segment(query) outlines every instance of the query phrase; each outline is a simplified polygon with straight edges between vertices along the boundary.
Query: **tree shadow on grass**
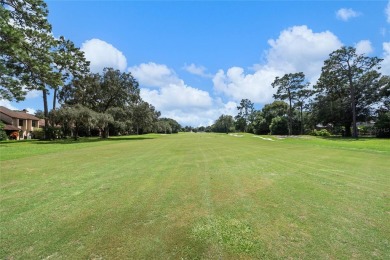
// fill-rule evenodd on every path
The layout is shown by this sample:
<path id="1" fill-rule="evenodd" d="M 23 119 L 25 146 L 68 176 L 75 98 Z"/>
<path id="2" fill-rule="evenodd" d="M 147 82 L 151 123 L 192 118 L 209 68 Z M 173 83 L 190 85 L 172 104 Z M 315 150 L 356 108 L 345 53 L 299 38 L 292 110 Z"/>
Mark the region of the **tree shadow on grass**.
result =
<path id="1" fill-rule="evenodd" d="M 87 143 L 108 142 L 126 141 L 130 141 L 149 140 L 154 139 L 154 137 L 140 136 L 129 136 L 125 137 L 113 137 L 109 138 L 91 137 L 81 137 L 76 140 L 72 138 L 66 139 L 44 140 L 38 140 L 30 141 L 36 144 L 74 144 Z"/>
<path id="2" fill-rule="evenodd" d="M 322 137 L 322 139 L 334 141 L 351 142 L 359 142 L 371 140 L 378 139 L 375 137 L 358 137 L 357 139 L 353 137 L 349 137 L 335 136 L 331 136 L 327 137 Z"/>

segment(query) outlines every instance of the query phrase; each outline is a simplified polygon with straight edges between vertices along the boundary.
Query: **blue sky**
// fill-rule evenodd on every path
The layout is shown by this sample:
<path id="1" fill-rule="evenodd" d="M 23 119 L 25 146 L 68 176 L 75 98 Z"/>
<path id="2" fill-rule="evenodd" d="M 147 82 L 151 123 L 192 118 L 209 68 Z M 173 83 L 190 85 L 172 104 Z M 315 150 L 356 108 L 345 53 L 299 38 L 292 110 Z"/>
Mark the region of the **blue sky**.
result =
<path id="1" fill-rule="evenodd" d="M 356 47 L 360 53 L 383 58 L 382 73 L 390 75 L 390 1 L 64 1 L 55 1 L 48 1 L 49 17 L 55 36 L 63 35 L 72 41 L 84 51 L 93 71 L 98 72 L 107 66 L 131 72 L 140 83 L 142 98 L 151 103 L 162 112 L 162 116 L 174 118 L 183 125 L 209 125 L 222 114 L 235 115 L 237 103 L 243 98 L 251 99 L 259 109 L 265 104 L 272 102 L 272 95 L 276 91 L 270 86 L 275 77 L 286 73 L 303 71 L 310 82 L 315 83 L 320 73 L 323 62 L 331 52 L 344 45 Z M 25 101 L 20 103 L 0 101 L 1 104 L 17 109 L 29 108 L 31 111 L 42 108 L 42 98 L 38 92 L 30 92 Z"/>

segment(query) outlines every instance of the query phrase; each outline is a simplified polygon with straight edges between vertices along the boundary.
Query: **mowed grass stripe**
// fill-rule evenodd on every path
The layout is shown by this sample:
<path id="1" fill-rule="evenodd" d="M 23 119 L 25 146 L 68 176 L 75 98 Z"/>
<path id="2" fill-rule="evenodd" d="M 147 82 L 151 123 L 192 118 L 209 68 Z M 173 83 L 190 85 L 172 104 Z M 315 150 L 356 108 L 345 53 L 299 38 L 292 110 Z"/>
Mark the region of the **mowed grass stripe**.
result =
<path id="1" fill-rule="evenodd" d="M 119 259 L 127 258 L 146 259 L 197 258 L 222 259 L 255 258 L 389 258 L 389 178 L 387 153 L 357 149 L 354 142 L 352 150 L 333 140 L 323 146 L 323 139 L 266 141 L 246 135 L 242 137 L 212 134 L 178 134 L 139 140 L 126 140 L 91 143 L 69 148 L 55 144 L 49 153 L 36 154 L 21 160 L 6 160 L 1 162 L 1 245 L 0 258 L 50 258 L 63 259 L 100 258 Z"/>

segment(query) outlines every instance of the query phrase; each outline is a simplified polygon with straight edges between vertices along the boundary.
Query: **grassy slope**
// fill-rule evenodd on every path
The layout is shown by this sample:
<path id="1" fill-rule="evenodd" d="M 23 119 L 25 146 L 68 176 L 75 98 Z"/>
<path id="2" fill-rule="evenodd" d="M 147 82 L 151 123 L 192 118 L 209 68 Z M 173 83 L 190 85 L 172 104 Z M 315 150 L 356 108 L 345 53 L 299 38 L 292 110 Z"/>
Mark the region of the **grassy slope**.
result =
<path id="1" fill-rule="evenodd" d="M 0 144 L 1 167 L 0 228 L 1 239 L 0 258 L 61 258 L 65 259 L 84 258 L 205 258 L 288 258 L 390 258 L 390 203 L 390 181 L 389 174 L 390 140 L 369 140 L 349 141 L 317 138 L 268 141 L 247 135 L 243 137 L 208 134 L 180 134 L 169 136 L 150 136 L 155 139 L 126 139 L 62 144 L 12 143 Z"/>

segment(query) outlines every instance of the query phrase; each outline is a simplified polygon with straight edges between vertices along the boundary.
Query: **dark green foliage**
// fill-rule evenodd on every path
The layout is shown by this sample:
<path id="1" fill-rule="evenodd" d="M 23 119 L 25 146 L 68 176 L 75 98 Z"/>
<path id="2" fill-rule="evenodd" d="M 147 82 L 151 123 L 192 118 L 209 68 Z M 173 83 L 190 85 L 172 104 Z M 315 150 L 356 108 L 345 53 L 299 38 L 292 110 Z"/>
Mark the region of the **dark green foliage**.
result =
<path id="1" fill-rule="evenodd" d="M 8 138 L 6 133 L 4 129 L 4 125 L 0 120 L 0 141 L 5 140 L 9 139 Z"/>
<path id="2" fill-rule="evenodd" d="M 330 113 L 342 120 L 345 127 L 347 135 L 349 136 L 351 125 L 353 129 L 352 136 L 358 138 L 357 121 L 360 117 L 369 115 L 370 106 L 378 101 L 379 96 L 375 93 L 379 90 L 380 85 L 383 81 L 380 74 L 376 70 L 382 60 L 376 57 L 368 57 L 356 53 L 356 49 L 352 47 L 343 47 L 330 54 L 328 59 L 324 63 L 321 75 L 315 87 L 320 94 L 321 102 L 327 101 L 331 106 L 325 104 L 321 104 L 322 109 L 332 107 L 332 103 L 336 103 L 337 109 L 332 109 Z M 335 123 L 341 122 L 338 119 Z"/>
<path id="3" fill-rule="evenodd" d="M 305 107 L 306 109 L 309 108 L 308 100 L 314 93 L 314 91 L 306 88 L 305 88 L 303 89 L 302 89 L 297 92 L 297 96 L 296 98 L 297 102 L 295 104 L 296 107 L 299 108 L 299 117 L 300 127 L 299 125 L 300 130 L 300 134 L 304 134 L 305 132 L 304 112 Z M 308 87 L 307 84 L 306 87 Z"/>
<path id="4" fill-rule="evenodd" d="M 62 106 L 60 109 L 51 111 L 50 117 L 53 125 L 60 125 L 60 132 L 53 136 L 50 138 L 57 138 L 61 137 L 72 136 L 76 140 L 78 139 L 80 132 L 84 132 L 88 136 L 89 130 L 93 127 L 98 127 L 104 132 L 106 127 L 112 117 L 109 116 L 105 117 L 100 114 L 95 112 L 88 108 L 78 104 L 73 106 Z"/>
<path id="5" fill-rule="evenodd" d="M 235 117 L 236 121 L 235 120 L 236 130 L 244 132 L 252 132 L 252 129 L 248 129 L 252 122 L 252 114 L 254 111 L 254 103 L 253 103 L 248 99 L 242 99 L 239 106 L 237 106 L 238 111 L 238 115 Z"/>
<path id="6" fill-rule="evenodd" d="M 73 77 L 78 77 L 83 74 L 88 72 L 89 63 L 85 61 L 84 54 L 70 41 L 61 36 L 57 40 L 53 35 L 51 31 L 51 26 L 47 19 L 48 13 L 48 9 L 46 3 L 41 0 L 2 0 L 0 10 L 0 75 L 0 97 L 4 99 L 20 101 L 24 99 L 28 90 L 37 90 L 42 91 L 46 138 L 49 137 L 48 129 L 49 125 L 48 119 L 49 113 L 47 96 L 50 90 L 54 89 L 53 108 L 56 106 L 57 90 Z"/>
<path id="7" fill-rule="evenodd" d="M 124 108 L 129 105 L 136 103 L 140 100 L 139 91 L 139 84 L 131 74 L 132 73 L 121 72 L 112 68 L 105 68 L 102 75 L 92 73 L 79 78 L 74 78 L 71 83 L 64 87 L 59 93 L 60 101 L 66 104 L 71 105 L 80 104 L 93 110 L 100 113 L 105 112 L 109 109 L 115 107 L 120 108 Z"/>
<path id="8" fill-rule="evenodd" d="M 292 121 L 293 113 L 293 102 L 301 100 L 305 97 L 303 94 L 302 90 L 310 84 L 305 81 L 305 76 L 303 72 L 298 72 L 300 73 L 295 73 L 285 74 L 282 78 L 276 77 L 272 85 L 273 88 L 277 87 L 277 93 L 273 95 L 275 99 L 288 100 L 289 104 L 288 115 L 288 134 L 291 135 L 293 130 L 293 125 Z"/>
<path id="9" fill-rule="evenodd" d="M 132 129 L 132 122 L 133 124 L 132 118 L 133 112 L 129 106 L 122 108 L 118 107 L 114 107 L 110 108 L 107 110 L 107 114 L 111 115 L 113 119 L 109 124 L 109 131 L 110 135 L 120 135 L 127 134 L 131 133 Z"/>
<path id="10" fill-rule="evenodd" d="M 253 133 L 258 135 L 262 135 L 267 134 L 270 132 L 269 125 L 266 120 L 263 116 L 263 113 L 260 111 L 255 111 L 253 115 L 253 124 L 252 122 Z"/>
<path id="11" fill-rule="evenodd" d="M 59 85 L 61 80 L 60 73 L 53 70 L 52 65 L 54 62 L 54 58 L 52 54 L 52 49 L 56 46 L 56 42 L 51 33 L 51 26 L 47 20 L 48 11 L 46 3 L 41 0 L 26 0 L 20 1 L 2 0 L 0 8 L 0 71 L 2 76 L 0 78 L 0 97 L 6 99 L 19 101 L 24 99 L 27 90 L 34 89 L 41 90 L 45 89 L 45 85 Z M 26 86 L 25 90 L 22 86 Z"/>
<path id="12" fill-rule="evenodd" d="M 270 104 L 267 104 L 263 107 L 262 112 L 263 116 L 266 121 L 268 125 L 270 125 L 273 118 L 279 116 L 283 116 L 287 115 L 288 111 L 288 105 L 286 102 L 277 100 Z"/>
<path id="13" fill-rule="evenodd" d="M 52 109 L 55 110 L 56 108 L 57 96 L 61 86 L 70 80 L 76 78 L 81 78 L 89 73 L 89 61 L 85 60 L 84 54 L 79 48 L 75 47 L 74 43 L 70 40 L 66 40 L 62 35 L 56 42 L 57 46 L 56 49 L 53 53 L 54 57 L 54 61 L 56 65 L 56 70 L 61 74 L 62 84 L 57 86 L 52 86 L 52 89 L 54 89 L 53 98 L 53 105 Z"/>
<path id="14" fill-rule="evenodd" d="M 181 130 L 181 126 L 176 120 L 169 118 L 160 118 L 159 120 L 158 118 L 157 128 L 157 132 L 160 133 L 164 133 L 168 134 L 173 133 L 177 133 Z"/>
<path id="15" fill-rule="evenodd" d="M 212 126 L 211 128 L 213 132 L 223 133 L 227 133 L 235 131 L 234 130 L 234 120 L 232 116 L 228 115 L 221 115 L 215 122 Z"/>
<path id="16" fill-rule="evenodd" d="M 155 127 L 157 123 L 160 112 L 155 110 L 154 106 L 153 106 L 147 102 L 141 100 L 137 103 L 133 104 L 131 107 L 132 111 L 132 115 L 133 129 L 134 130 L 136 134 L 150 133 L 155 131 Z"/>
<path id="17" fill-rule="evenodd" d="M 109 127 L 108 129 L 109 124 L 114 122 L 113 116 L 107 113 L 101 113 L 91 112 L 91 116 L 92 124 L 90 126 L 97 126 L 100 132 L 100 136 L 103 138 L 108 138 L 109 136 Z M 94 121 L 95 124 L 93 124 Z"/>
<path id="18" fill-rule="evenodd" d="M 289 134 L 288 123 L 288 121 L 286 117 L 276 116 L 278 117 L 273 118 L 270 125 L 270 133 L 273 135 L 285 135 Z"/>
<path id="19" fill-rule="evenodd" d="M 377 122 L 375 124 L 375 132 L 377 137 L 382 138 L 390 138 L 390 112 L 386 112 L 388 113 L 381 113 L 378 118 Z"/>
<path id="20" fill-rule="evenodd" d="M 105 68 L 102 75 L 98 74 L 89 74 L 83 77 L 74 78 L 71 83 L 66 86 L 59 93 L 60 101 L 72 106 L 79 104 L 92 110 L 98 114 L 96 118 L 103 137 L 107 137 L 109 132 L 116 135 L 123 134 L 128 134 L 134 132 L 138 134 L 147 133 L 158 131 L 157 121 L 161 113 L 156 110 L 154 106 L 142 100 L 140 96 L 140 91 L 138 83 L 131 73 L 122 72 L 109 68 Z M 180 128 L 172 122 L 172 126 L 170 131 L 178 132 Z"/>
<path id="21" fill-rule="evenodd" d="M 34 129 L 33 133 L 32 134 L 32 138 L 35 139 L 40 139 L 40 140 L 44 139 L 44 133 L 42 129 L 40 128 L 38 129 Z"/>
<path id="22" fill-rule="evenodd" d="M 310 135 L 317 136 L 321 136 L 326 137 L 331 135 L 328 130 L 325 129 L 317 130 L 316 129 L 314 130 L 311 132 L 310 131 Z"/>
<path id="23" fill-rule="evenodd" d="M 172 128 L 170 124 L 166 121 L 159 119 L 158 123 L 157 121 L 156 129 L 157 133 L 167 134 L 171 134 L 172 132 Z"/>
<path id="24" fill-rule="evenodd" d="M 40 119 L 44 119 L 44 112 L 42 110 L 38 109 L 38 111 L 37 109 L 34 115 L 36 115 L 34 116 Z"/>
<path id="25" fill-rule="evenodd" d="M 286 116 L 288 112 L 288 104 L 283 101 L 274 101 L 274 102 L 270 104 L 266 104 L 262 109 L 261 111 L 255 111 L 252 115 L 253 120 L 252 125 L 253 129 L 253 133 L 258 134 L 266 134 L 270 133 L 270 126 L 273 118 Z"/>

